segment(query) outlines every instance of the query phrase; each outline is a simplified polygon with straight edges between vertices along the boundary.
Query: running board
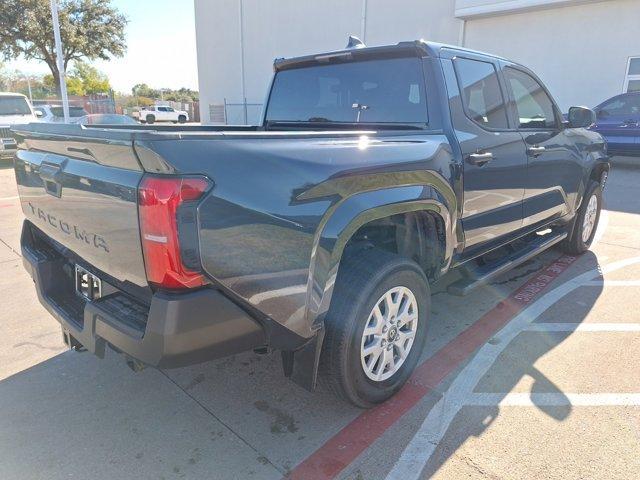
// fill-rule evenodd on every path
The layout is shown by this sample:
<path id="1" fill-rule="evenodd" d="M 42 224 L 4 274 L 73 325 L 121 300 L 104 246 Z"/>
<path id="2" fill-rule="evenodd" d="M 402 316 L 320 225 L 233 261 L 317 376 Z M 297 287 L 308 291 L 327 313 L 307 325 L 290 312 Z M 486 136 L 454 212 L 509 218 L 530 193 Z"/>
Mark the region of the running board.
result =
<path id="1" fill-rule="evenodd" d="M 465 296 L 475 288 L 488 283 L 496 277 L 527 261 L 556 244 L 565 239 L 569 235 L 565 232 L 553 233 L 538 237 L 531 241 L 523 248 L 505 256 L 501 259 L 492 263 L 480 266 L 472 270 L 462 267 L 464 278 L 460 279 L 448 286 L 447 291 L 450 295 Z"/>

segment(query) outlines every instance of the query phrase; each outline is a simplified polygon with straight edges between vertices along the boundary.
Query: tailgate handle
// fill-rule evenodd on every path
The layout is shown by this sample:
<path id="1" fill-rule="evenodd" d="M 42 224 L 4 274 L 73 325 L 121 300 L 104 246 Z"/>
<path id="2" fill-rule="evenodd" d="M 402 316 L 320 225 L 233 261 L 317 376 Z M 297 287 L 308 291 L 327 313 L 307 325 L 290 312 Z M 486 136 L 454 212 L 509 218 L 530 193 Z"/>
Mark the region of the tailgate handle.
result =
<path id="1" fill-rule="evenodd" d="M 47 192 L 48 193 L 59 198 L 61 197 L 61 192 L 62 188 L 61 181 L 62 165 L 46 162 L 42 162 L 39 169 L 39 174 L 44 183 L 44 187 Z"/>

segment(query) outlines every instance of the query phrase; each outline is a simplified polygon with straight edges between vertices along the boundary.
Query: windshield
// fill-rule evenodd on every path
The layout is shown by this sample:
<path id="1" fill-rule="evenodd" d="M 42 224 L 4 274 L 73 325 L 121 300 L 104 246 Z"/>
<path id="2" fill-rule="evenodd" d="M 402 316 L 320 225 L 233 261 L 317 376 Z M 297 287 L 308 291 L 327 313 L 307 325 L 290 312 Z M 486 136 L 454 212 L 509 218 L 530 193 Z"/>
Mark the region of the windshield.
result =
<path id="1" fill-rule="evenodd" d="M 27 102 L 25 98 L 21 96 L 0 96 L 0 115 L 31 115 L 32 113 Z"/>
<path id="2" fill-rule="evenodd" d="M 328 122 L 351 123 L 400 123 L 404 124 L 427 123 L 427 114 L 424 81 L 420 59 L 416 58 L 394 58 L 388 59 L 313 66 L 280 71 L 275 76 L 266 116 L 267 122 Z"/>

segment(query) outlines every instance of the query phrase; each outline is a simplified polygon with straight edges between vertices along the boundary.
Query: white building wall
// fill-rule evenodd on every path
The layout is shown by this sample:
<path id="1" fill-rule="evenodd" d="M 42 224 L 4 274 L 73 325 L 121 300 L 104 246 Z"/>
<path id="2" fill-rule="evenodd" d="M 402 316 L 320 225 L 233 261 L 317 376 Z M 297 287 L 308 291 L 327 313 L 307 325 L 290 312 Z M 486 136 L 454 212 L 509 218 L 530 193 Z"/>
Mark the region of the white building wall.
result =
<path id="1" fill-rule="evenodd" d="M 528 66 L 542 79 L 559 103 L 563 112 L 573 105 L 595 106 L 605 99 L 622 92 L 629 56 L 640 56 L 640 0 L 610 0 L 601 2 L 584 4 L 475 19 L 466 22 L 465 47 L 494 53 Z"/>
<path id="2" fill-rule="evenodd" d="M 209 105 L 219 105 L 225 102 L 239 103 L 243 101 L 242 77 L 244 71 L 244 95 L 249 103 L 263 103 L 272 74 L 273 60 L 277 57 L 289 57 L 345 48 L 349 34 L 360 36 L 368 44 L 376 45 L 423 38 L 449 43 L 458 43 L 462 22 L 453 16 L 454 0 L 324 0 L 320 1 L 294 0 L 195 0 L 195 8 L 201 117 L 203 123 L 210 123 Z M 230 122 L 241 120 L 241 106 L 228 108 Z M 255 118 L 257 110 L 249 107 L 249 122 Z M 242 36 L 240 15 L 242 10 Z"/>
<path id="3" fill-rule="evenodd" d="M 369 46 L 423 38 L 448 44 L 460 44 L 464 27 L 464 46 L 495 53 L 530 67 L 544 80 L 564 110 L 575 104 L 593 106 L 605 99 L 622 91 L 628 56 L 640 55 L 640 0 L 314 0 L 195 0 L 201 116 L 203 123 L 210 123 L 209 106 L 227 102 L 240 104 L 245 96 L 249 103 L 263 103 L 272 73 L 272 62 L 277 57 L 289 57 L 344 48 L 349 34 L 359 35 Z M 242 122 L 243 109 L 240 105 L 227 108 L 229 123 Z M 456 10 L 468 12 L 475 8 L 485 9 L 479 15 L 465 15 L 465 22 L 456 17 Z M 259 108 L 248 107 L 248 122 L 257 121 Z"/>
<path id="4" fill-rule="evenodd" d="M 555 7 L 572 4 L 573 5 L 584 3 L 603 1 L 613 1 L 611 0 L 455 0 L 455 13 L 456 17 L 466 19 L 475 17 L 507 13 L 513 13 L 517 11 L 524 11 Z"/>

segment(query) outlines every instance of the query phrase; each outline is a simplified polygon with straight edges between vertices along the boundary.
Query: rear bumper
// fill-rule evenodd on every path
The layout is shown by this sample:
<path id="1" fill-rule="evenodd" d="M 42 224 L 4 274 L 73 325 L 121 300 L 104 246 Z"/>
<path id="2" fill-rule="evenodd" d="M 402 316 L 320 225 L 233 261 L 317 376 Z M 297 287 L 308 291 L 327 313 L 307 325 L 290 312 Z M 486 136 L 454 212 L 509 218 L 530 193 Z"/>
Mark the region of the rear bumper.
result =
<path id="1" fill-rule="evenodd" d="M 64 333 L 71 336 L 88 350 L 102 357 L 107 345 L 145 364 L 162 368 L 180 367 L 230 355 L 262 346 L 266 343 L 264 330 L 258 322 L 220 292 L 214 289 L 204 289 L 180 294 L 156 293 L 152 295 L 150 305 L 146 305 L 116 289 L 109 294 L 97 300 L 87 300 L 77 294 L 69 273 L 73 266 L 67 259 L 52 248 L 48 248 L 30 223 L 25 220 L 21 241 L 24 266 L 33 278 L 40 302 L 61 325 Z"/>

